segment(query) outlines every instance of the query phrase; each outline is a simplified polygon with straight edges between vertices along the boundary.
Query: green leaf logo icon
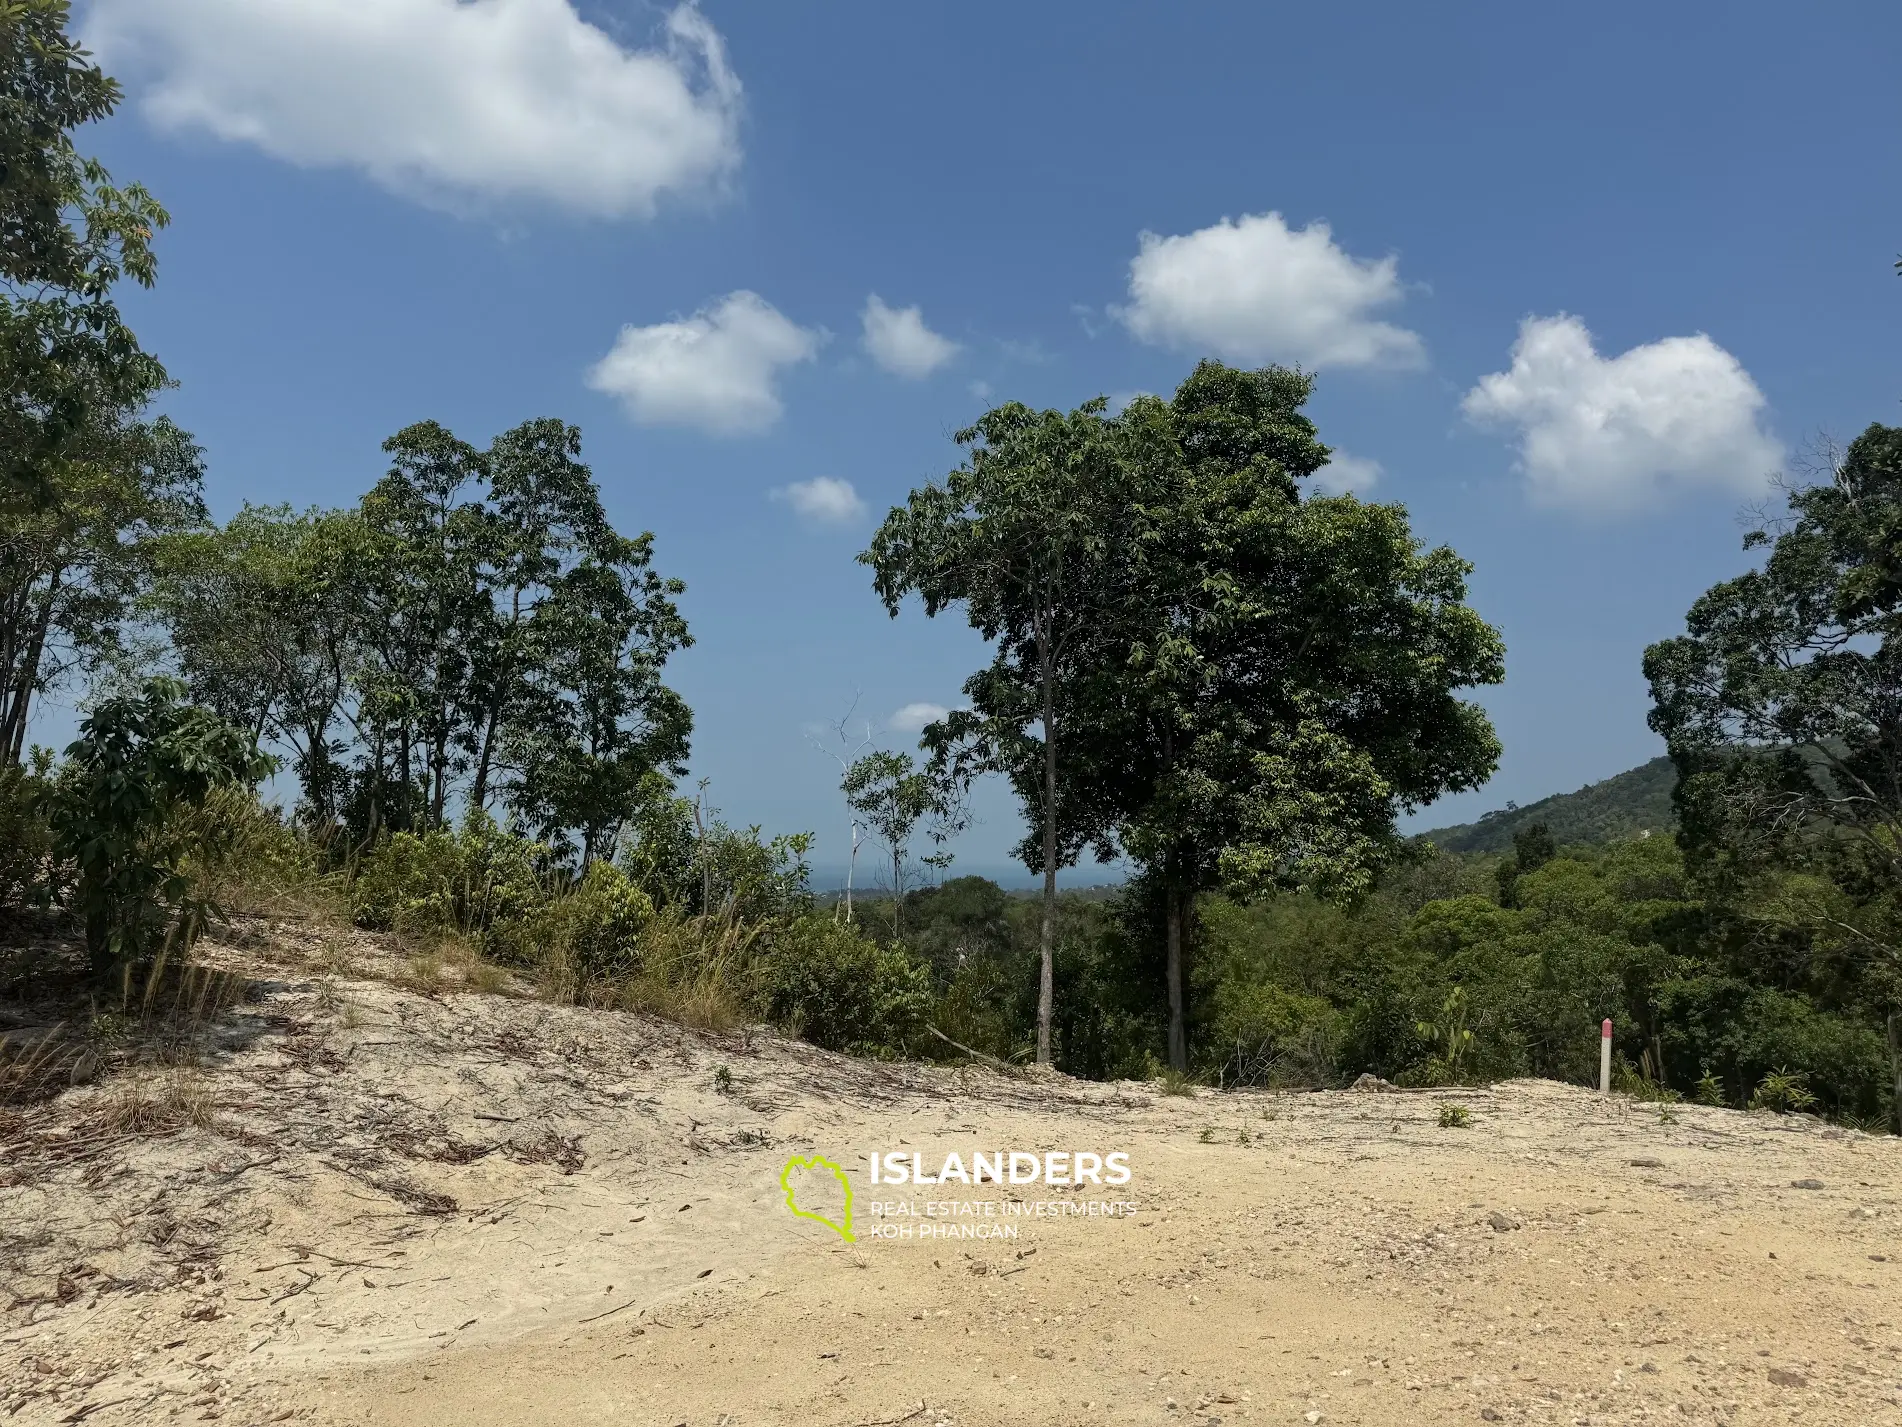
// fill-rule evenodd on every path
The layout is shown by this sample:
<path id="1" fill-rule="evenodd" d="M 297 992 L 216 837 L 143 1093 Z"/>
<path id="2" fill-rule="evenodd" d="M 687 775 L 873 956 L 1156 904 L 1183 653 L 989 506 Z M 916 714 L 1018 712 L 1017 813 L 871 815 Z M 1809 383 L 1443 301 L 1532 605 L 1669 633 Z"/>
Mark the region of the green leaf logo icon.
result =
<path id="1" fill-rule="evenodd" d="M 787 1208 L 797 1217 L 823 1224 L 838 1233 L 845 1242 L 855 1242 L 852 1226 L 853 1189 L 843 1168 L 827 1159 L 815 1156 L 810 1158 L 794 1157 L 788 1160 L 778 1181 L 785 1194 Z M 794 1173 L 806 1170 L 821 1170 L 830 1172 L 843 1192 L 843 1209 L 839 1222 L 826 1215 L 801 1208 L 796 1201 L 797 1191 L 790 1182 Z"/>

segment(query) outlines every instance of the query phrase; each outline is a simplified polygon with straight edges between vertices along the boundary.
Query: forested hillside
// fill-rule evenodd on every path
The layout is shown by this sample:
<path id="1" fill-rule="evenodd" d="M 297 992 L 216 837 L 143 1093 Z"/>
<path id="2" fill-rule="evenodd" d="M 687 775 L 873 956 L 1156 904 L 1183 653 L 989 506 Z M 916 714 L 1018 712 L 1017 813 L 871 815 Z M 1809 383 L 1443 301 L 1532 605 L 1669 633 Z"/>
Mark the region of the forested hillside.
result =
<path id="1" fill-rule="evenodd" d="M 1511 851 L 1515 832 L 1542 823 L 1558 845 L 1607 843 L 1648 833 L 1664 832 L 1676 826 L 1671 797 L 1677 776 L 1670 759 L 1663 755 L 1640 766 L 1571 793 L 1554 795 L 1524 806 L 1511 805 L 1483 816 L 1475 822 L 1430 830 L 1420 835 L 1445 852 L 1499 854 Z"/>

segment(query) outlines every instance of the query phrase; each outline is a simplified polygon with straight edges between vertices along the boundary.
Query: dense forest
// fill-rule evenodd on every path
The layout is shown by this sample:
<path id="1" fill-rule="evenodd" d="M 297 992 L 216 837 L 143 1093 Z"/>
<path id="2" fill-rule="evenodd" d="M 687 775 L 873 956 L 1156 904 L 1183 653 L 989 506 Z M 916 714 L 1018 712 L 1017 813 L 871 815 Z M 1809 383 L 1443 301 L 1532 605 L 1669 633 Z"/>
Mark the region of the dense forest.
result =
<path id="1" fill-rule="evenodd" d="M 724 1026 L 758 1019 L 851 1054 L 1040 1060 L 1073 1074 L 1243 1086 L 1338 1086 L 1365 1072 L 1413 1085 L 1595 1074 L 1599 1019 L 1615 1021 L 1621 1088 L 1647 1097 L 1828 1114 L 1871 1130 L 1896 1123 L 1902 1074 L 1902 429 L 1874 425 L 1747 539 L 1739 574 L 1696 602 L 1681 635 L 1641 653 L 1667 758 L 1575 794 L 1413 840 L 1399 819 L 1492 776 L 1501 748 L 1472 692 L 1504 677 L 1503 641 L 1466 601 L 1467 563 L 1414 537 L 1405 508 L 1314 488 L 1330 451 L 1307 412 L 1310 376 L 1199 363 L 1171 396 L 1045 412 L 1006 402 L 957 435 L 956 465 L 890 512 L 861 557 L 869 590 L 897 618 L 965 618 L 992 653 L 917 747 L 855 749 L 839 791 L 876 847 L 883 894 L 821 905 L 808 884 L 809 835 L 731 826 L 687 780 L 694 718 L 666 680 L 669 657 L 690 643 L 683 584 L 665 575 L 665 540 L 613 527 L 575 426 L 547 416 L 474 437 L 421 418 L 366 455 L 361 499 L 341 509 L 245 508 L 217 522 L 201 496 L 207 452 L 159 411 L 169 378 L 121 317 L 118 288 L 153 283 L 164 209 L 78 152 L 73 133 L 114 110 L 120 91 L 68 38 L 64 0 L 0 8 L 0 938 L 0 996 L 60 1004 L 95 1037 L 121 1035 L 202 938 L 235 912 L 292 906 L 394 934 L 427 969 L 455 961 L 468 984 Z M 1025 817 L 1020 857 L 1045 888 L 1026 900 L 946 866 L 974 783 L 1005 779 Z M 1135 873 L 1113 898 L 1059 896 L 1057 871 L 1086 857 L 1125 857 Z M 32 716 L 52 698 L 76 701 L 85 721 L 63 754 L 31 745 Z"/>

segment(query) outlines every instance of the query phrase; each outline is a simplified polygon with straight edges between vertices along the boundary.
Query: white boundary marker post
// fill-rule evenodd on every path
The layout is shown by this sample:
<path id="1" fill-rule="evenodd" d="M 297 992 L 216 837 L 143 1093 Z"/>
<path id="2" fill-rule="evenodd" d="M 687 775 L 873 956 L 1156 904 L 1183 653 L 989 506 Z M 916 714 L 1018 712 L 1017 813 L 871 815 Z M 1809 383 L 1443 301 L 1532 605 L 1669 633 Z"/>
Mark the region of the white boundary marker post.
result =
<path id="1" fill-rule="evenodd" d="M 1611 1086 L 1612 1042 L 1612 1022 L 1609 1017 L 1602 1022 L 1601 1033 L 1600 1070 L 1599 1091 L 1600 1095 L 1609 1095 Z"/>

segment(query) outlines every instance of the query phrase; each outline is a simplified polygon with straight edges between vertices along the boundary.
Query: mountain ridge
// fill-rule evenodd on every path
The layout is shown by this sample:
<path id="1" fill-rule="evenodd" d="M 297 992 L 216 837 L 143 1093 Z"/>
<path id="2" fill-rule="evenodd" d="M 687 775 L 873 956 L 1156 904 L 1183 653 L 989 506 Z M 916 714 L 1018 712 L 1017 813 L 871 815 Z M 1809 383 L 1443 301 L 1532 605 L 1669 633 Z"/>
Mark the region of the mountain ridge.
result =
<path id="1" fill-rule="evenodd" d="M 1632 769 L 1568 793 L 1556 794 L 1523 806 L 1509 804 L 1472 822 L 1425 831 L 1418 836 L 1449 853 L 1495 854 L 1510 851 L 1514 832 L 1542 821 L 1558 845 L 1603 843 L 1675 829 L 1675 816 L 1671 800 L 1677 776 L 1669 757 L 1660 756 Z"/>

